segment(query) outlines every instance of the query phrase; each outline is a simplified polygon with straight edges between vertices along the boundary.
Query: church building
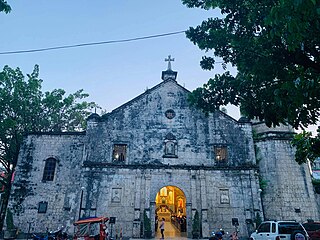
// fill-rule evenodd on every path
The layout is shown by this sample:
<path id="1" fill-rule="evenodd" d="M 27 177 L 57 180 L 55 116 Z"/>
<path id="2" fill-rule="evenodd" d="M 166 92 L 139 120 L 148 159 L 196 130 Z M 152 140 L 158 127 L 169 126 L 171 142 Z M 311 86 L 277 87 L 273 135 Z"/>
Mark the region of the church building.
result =
<path id="1" fill-rule="evenodd" d="M 231 233 L 237 228 L 241 237 L 248 237 L 258 223 L 265 219 L 289 220 L 305 221 L 309 219 L 319 219 L 316 195 L 312 186 L 310 174 L 306 165 L 298 165 L 294 159 L 294 150 L 289 144 L 294 132 L 288 127 L 268 128 L 261 122 L 251 122 L 244 118 L 236 120 L 220 110 L 207 115 L 191 106 L 188 101 L 189 91 L 177 82 L 177 72 L 171 69 L 171 60 L 169 55 L 167 70 L 162 72 L 162 82 L 103 116 L 93 113 L 87 118 L 87 128 L 85 132 L 37 133 L 26 135 L 20 153 L 9 204 L 15 224 L 22 232 L 43 232 L 64 226 L 70 235 L 74 233 L 73 223 L 81 218 L 97 216 L 112 217 L 114 223 L 108 223 L 115 233 L 122 233 L 123 237 L 142 238 L 148 234 L 155 237 L 158 220 L 163 218 L 177 228 L 182 235 L 191 238 L 196 234 L 203 238 L 208 238 L 213 230 L 221 228 Z"/>

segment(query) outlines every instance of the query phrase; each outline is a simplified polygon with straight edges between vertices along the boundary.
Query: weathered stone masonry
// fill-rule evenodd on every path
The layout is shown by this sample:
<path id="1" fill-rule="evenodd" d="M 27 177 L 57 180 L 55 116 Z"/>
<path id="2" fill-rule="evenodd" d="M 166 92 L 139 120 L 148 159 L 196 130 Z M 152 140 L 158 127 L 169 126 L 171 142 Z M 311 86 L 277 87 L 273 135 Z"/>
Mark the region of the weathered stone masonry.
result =
<path id="1" fill-rule="evenodd" d="M 156 193 L 164 186 L 175 186 L 182 190 L 186 198 L 187 234 L 191 238 L 192 230 L 192 218 L 197 210 L 200 215 L 202 237 L 208 237 L 211 231 L 221 227 L 230 232 L 234 229 L 231 222 L 231 218 L 238 218 L 241 236 L 247 236 L 253 229 L 257 214 L 272 218 L 287 218 L 301 220 L 309 218 L 317 219 L 318 215 L 315 204 L 313 189 L 306 169 L 295 164 L 293 158 L 293 151 L 289 146 L 289 141 L 265 137 L 262 132 L 256 143 L 260 151 L 259 161 L 257 165 L 251 123 L 247 121 L 237 121 L 220 111 L 206 116 L 200 111 L 189 106 L 187 99 L 189 91 L 178 84 L 174 78 L 169 78 L 106 115 L 92 114 L 88 119 L 87 132 L 54 134 L 48 133 L 27 135 L 21 151 L 11 198 L 10 205 L 14 212 L 14 222 L 22 231 L 27 232 L 29 223 L 33 232 L 42 232 L 47 229 L 55 229 L 63 225 L 67 227 L 68 233 L 73 233 L 73 223 L 81 216 L 114 216 L 117 220 L 114 228 L 122 231 L 125 237 L 142 237 L 143 215 L 145 209 L 154 225 Z M 57 160 L 54 178 L 50 181 L 43 181 L 43 172 L 47 158 L 53 158 Z M 263 208 L 260 197 L 259 174 L 269 182 L 264 192 Z M 227 153 L 227 162 L 219 162 L 215 151 L 216 147 L 225 149 Z M 46 212 L 38 213 L 40 202 L 47 204 Z M 125 151 L 121 157 L 115 154 L 115 145 Z M 83 201 L 80 207 L 80 197 L 83 192 Z M 292 188 L 296 189 L 295 194 L 289 193 Z M 292 201 L 297 194 L 301 196 Z"/>

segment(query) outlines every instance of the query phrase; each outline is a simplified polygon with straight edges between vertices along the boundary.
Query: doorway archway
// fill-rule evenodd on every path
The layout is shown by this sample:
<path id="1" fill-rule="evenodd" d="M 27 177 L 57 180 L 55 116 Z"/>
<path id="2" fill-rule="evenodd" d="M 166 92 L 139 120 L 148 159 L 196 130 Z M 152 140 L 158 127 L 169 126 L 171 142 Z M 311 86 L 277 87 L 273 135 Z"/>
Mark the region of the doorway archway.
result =
<path id="1" fill-rule="evenodd" d="M 175 186 L 167 185 L 169 186 L 162 187 L 159 191 L 156 196 L 155 203 L 155 215 L 156 220 L 155 222 L 156 236 L 161 236 L 159 227 L 162 219 L 165 219 L 165 237 L 187 237 L 187 218 L 186 197 L 183 191 L 179 188 Z"/>

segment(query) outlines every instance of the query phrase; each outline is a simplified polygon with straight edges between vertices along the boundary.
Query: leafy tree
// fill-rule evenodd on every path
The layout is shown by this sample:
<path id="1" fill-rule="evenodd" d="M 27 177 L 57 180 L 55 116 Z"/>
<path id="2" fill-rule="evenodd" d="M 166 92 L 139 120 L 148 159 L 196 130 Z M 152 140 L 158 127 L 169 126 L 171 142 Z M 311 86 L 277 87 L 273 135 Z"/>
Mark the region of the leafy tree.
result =
<path id="1" fill-rule="evenodd" d="M 295 137 L 292 142 L 293 146 L 295 146 L 297 150 L 295 154 L 296 161 L 300 164 L 305 162 L 308 160 L 312 162 L 317 158 L 320 157 L 320 129 L 319 127 L 317 131 L 318 133 L 316 137 L 312 137 L 311 133 L 309 132 L 305 132 L 305 131 L 295 136 Z"/>
<path id="2" fill-rule="evenodd" d="M 2 12 L 2 11 L 6 13 L 9 13 L 11 11 L 11 7 L 10 6 L 6 1 L 2 0 L 0 0 L 0 12 Z"/>
<path id="3" fill-rule="evenodd" d="M 227 71 L 222 74 L 217 74 L 201 87 L 192 92 L 190 99 L 193 104 L 207 112 L 214 111 L 221 106 L 229 104 L 239 106 L 242 114 L 252 119 L 264 120 L 268 127 L 282 123 L 291 125 L 295 128 L 306 127 L 311 124 L 315 124 L 319 121 L 320 109 L 319 95 L 320 91 L 320 45 L 320 2 L 315 0 L 243 0 L 239 1 L 229 0 L 181 0 L 187 7 L 199 7 L 207 10 L 217 8 L 221 9 L 222 17 L 210 18 L 195 28 L 191 27 L 186 34 L 189 39 L 201 49 L 206 51 L 207 55 L 202 58 L 200 65 L 206 70 L 213 70 L 216 63 L 215 56 L 223 59 L 223 66 L 225 70 L 228 63 L 236 67 L 238 71 L 235 77 Z"/>
<path id="4" fill-rule="evenodd" d="M 24 134 L 32 132 L 59 131 L 72 131 L 85 129 L 85 119 L 90 114 L 89 110 L 97 105 L 82 100 L 89 95 L 80 90 L 65 97 L 65 91 L 61 89 L 57 89 L 50 92 L 42 93 L 41 88 L 42 81 L 39 77 L 39 68 L 36 64 L 32 73 L 25 77 L 19 68 L 15 69 L 5 66 L 0 74 L 0 166 L 3 167 L 5 175 L 0 177 L 0 182 L 5 187 L 4 200 L 0 214 L 0 229 L 2 229 L 9 195 L 11 187 L 11 178 L 17 162 L 20 147 L 22 143 Z"/>

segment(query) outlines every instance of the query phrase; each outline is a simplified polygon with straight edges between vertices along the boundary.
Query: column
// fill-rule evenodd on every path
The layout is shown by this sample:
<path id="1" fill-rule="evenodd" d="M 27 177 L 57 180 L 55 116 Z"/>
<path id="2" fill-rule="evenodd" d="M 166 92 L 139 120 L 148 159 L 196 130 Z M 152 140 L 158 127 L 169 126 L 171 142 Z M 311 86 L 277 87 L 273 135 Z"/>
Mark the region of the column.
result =
<path id="1" fill-rule="evenodd" d="M 151 201 L 150 204 L 150 215 L 151 223 L 152 237 L 156 236 L 155 235 L 155 213 L 156 203 L 155 201 Z"/>
<path id="2" fill-rule="evenodd" d="M 196 179 L 196 171 L 191 171 L 191 180 L 190 201 L 190 205 L 189 207 L 190 209 L 188 213 L 188 204 L 187 207 L 187 216 L 188 224 L 187 229 L 188 227 L 187 234 L 188 238 L 192 238 L 192 228 L 193 218 L 195 214 L 195 212 L 197 208 L 197 198 Z"/>
<path id="3" fill-rule="evenodd" d="M 192 210 L 192 206 L 191 202 L 187 202 L 186 205 L 187 222 L 187 236 L 188 238 L 192 238 L 192 216 L 193 218 Z"/>
<path id="4" fill-rule="evenodd" d="M 200 186 L 201 208 L 201 217 L 202 235 L 203 238 L 208 238 L 209 236 L 209 229 L 208 218 L 207 213 L 208 215 L 207 198 L 207 193 L 206 184 L 205 171 L 201 170 L 200 173 Z"/>
<path id="5" fill-rule="evenodd" d="M 136 186 L 135 196 L 134 207 L 134 215 L 133 228 L 133 232 L 132 234 L 134 238 L 138 238 L 140 237 L 140 233 L 141 219 L 140 220 L 141 212 L 140 208 L 141 204 L 141 192 L 142 178 L 141 174 L 137 172 L 135 180 Z"/>

